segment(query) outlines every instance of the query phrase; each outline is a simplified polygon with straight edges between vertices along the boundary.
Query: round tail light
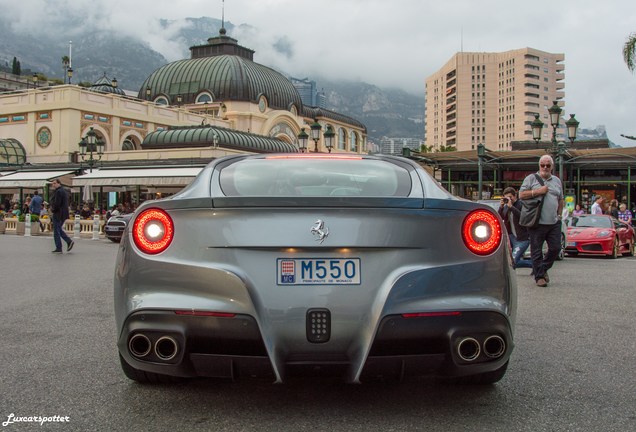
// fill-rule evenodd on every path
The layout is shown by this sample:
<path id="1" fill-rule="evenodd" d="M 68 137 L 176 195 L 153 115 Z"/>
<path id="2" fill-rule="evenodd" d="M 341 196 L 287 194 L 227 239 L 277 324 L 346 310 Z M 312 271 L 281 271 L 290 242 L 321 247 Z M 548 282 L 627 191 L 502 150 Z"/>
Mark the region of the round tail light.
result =
<path id="1" fill-rule="evenodd" d="M 133 225 L 132 234 L 135 245 L 143 252 L 149 254 L 157 254 L 163 252 L 170 244 L 174 236 L 174 227 L 173 222 L 169 215 L 163 210 L 155 208 L 143 210 L 136 218 Z"/>
<path id="2" fill-rule="evenodd" d="M 492 212 L 485 210 L 475 210 L 467 215 L 463 222 L 462 231 L 462 238 L 467 248 L 472 252 L 478 255 L 488 255 L 494 252 L 500 245 L 502 238 L 502 228 L 498 218 Z"/>

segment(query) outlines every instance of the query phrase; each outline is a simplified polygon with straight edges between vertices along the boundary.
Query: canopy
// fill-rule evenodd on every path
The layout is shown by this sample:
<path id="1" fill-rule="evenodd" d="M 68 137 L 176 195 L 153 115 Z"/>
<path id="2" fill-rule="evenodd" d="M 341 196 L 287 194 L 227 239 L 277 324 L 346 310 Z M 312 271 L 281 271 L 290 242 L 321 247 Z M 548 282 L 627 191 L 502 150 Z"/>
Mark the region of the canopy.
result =
<path id="1" fill-rule="evenodd" d="M 110 169 L 101 169 L 73 178 L 73 186 L 102 186 L 119 187 L 139 185 L 147 187 L 168 186 L 184 187 L 191 183 L 204 167 L 152 167 L 150 168 Z"/>
<path id="2" fill-rule="evenodd" d="M 62 184 L 69 184 L 74 171 L 64 170 L 66 171 L 22 171 L 16 172 L 0 177 L 0 188 L 19 188 L 42 189 L 52 180 L 59 177 Z"/>

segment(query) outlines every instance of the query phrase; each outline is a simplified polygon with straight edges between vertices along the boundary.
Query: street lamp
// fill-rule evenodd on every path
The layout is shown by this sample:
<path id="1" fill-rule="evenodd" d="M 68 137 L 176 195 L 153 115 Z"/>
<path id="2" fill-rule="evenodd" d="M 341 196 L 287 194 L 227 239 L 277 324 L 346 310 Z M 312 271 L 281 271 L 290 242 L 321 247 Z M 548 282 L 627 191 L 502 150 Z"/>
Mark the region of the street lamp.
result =
<path id="1" fill-rule="evenodd" d="M 34 87 L 34 89 L 37 88 L 38 77 L 37 73 L 33 73 L 32 78 L 33 83 Z"/>
<path id="2" fill-rule="evenodd" d="M 318 142 L 320 138 L 320 132 L 322 128 L 322 126 L 318 123 L 317 119 L 314 119 L 314 124 L 313 122 L 310 126 L 311 139 L 315 142 L 315 148 L 314 152 L 318 152 Z"/>
<path id="3" fill-rule="evenodd" d="M 73 75 L 73 70 L 70 66 L 67 70 L 68 84 L 71 84 L 71 80 Z"/>
<path id="4" fill-rule="evenodd" d="M 79 143 L 80 151 L 80 155 L 83 161 L 87 161 L 91 173 L 92 169 L 101 158 L 104 152 L 105 142 L 98 138 L 97 134 L 94 131 L 92 126 Z M 92 156 L 96 152 L 97 157 Z"/>
<path id="5" fill-rule="evenodd" d="M 558 155 L 559 171 L 559 178 L 563 181 L 563 161 L 566 148 L 565 142 L 557 142 L 556 134 L 559 124 L 562 109 L 558 106 L 557 101 L 553 101 L 553 106 L 548 109 L 550 119 L 550 123 L 553 129 L 551 141 L 551 153 Z M 565 122 L 568 132 L 568 137 L 572 145 L 576 138 L 579 122 L 574 118 L 575 114 L 571 114 L 569 120 Z M 541 138 L 541 131 L 544 125 L 542 121 L 539 118 L 539 114 L 535 114 L 535 119 L 531 124 L 533 139 L 538 143 Z"/>
<path id="6" fill-rule="evenodd" d="M 304 153 L 307 149 L 307 143 L 309 136 L 305 131 L 305 128 L 301 128 L 301 132 L 297 136 L 299 144 L 299 148 L 302 153 Z"/>
<path id="7" fill-rule="evenodd" d="M 183 95 L 179 94 L 176 99 L 177 101 L 177 105 L 180 107 L 182 103 L 182 96 Z"/>
<path id="8" fill-rule="evenodd" d="M 147 86 L 145 92 L 146 96 L 146 100 L 150 100 L 151 96 L 151 87 L 149 86 Z"/>
<path id="9" fill-rule="evenodd" d="M 118 86 L 118 82 L 116 78 L 114 77 L 111 82 L 113 88 L 117 88 Z"/>
<path id="10" fill-rule="evenodd" d="M 329 153 L 331 153 L 333 147 L 333 143 L 335 135 L 335 133 L 333 130 L 332 126 L 328 125 L 323 135 L 324 137 L 325 145 L 327 148 Z"/>

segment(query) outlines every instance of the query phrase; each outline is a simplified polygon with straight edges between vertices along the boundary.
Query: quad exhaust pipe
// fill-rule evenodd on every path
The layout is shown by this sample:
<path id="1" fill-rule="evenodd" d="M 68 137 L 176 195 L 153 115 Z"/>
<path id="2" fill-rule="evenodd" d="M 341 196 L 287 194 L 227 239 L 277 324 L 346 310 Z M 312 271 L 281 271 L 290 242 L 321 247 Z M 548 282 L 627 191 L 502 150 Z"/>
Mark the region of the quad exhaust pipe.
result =
<path id="1" fill-rule="evenodd" d="M 157 358 L 163 361 L 169 361 L 175 358 L 180 350 L 177 342 L 173 337 L 165 335 L 157 339 L 154 343 L 154 348 L 152 342 L 149 337 L 142 333 L 135 333 L 130 339 L 128 345 L 129 352 L 136 358 L 142 359 L 148 356 L 153 352 Z"/>
<path id="2" fill-rule="evenodd" d="M 477 360 L 482 352 L 488 359 L 497 359 L 504 355 L 506 348 L 506 344 L 503 338 L 497 335 L 489 335 L 481 345 L 476 338 L 470 337 L 465 337 L 461 339 L 457 345 L 456 351 L 460 359 L 466 362 L 471 362 Z"/>

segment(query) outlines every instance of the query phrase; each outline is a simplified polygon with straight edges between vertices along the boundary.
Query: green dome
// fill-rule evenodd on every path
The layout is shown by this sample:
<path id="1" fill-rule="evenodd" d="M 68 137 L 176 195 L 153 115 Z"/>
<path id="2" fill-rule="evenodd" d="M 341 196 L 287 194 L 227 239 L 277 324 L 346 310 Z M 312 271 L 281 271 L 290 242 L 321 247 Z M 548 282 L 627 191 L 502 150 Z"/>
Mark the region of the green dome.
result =
<path id="1" fill-rule="evenodd" d="M 277 71 L 237 55 L 216 55 L 211 57 L 195 58 L 176 61 L 163 66 L 154 71 L 145 81 L 140 89 L 138 97 L 147 100 L 146 89 L 150 87 L 150 98 L 154 100 L 158 96 L 162 95 L 167 97 L 170 104 L 176 104 L 177 96 L 181 95 L 183 104 L 193 104 L 200 93 L 207 92 L 211 94 L 213 101 L 246 101 L 257 103 L 260 95 L 264 95 L 270 108 L 287 110 L 294 104 L 299 113 L 303 109 L 301 98 L 297 90 L 290 81 Z"/>

